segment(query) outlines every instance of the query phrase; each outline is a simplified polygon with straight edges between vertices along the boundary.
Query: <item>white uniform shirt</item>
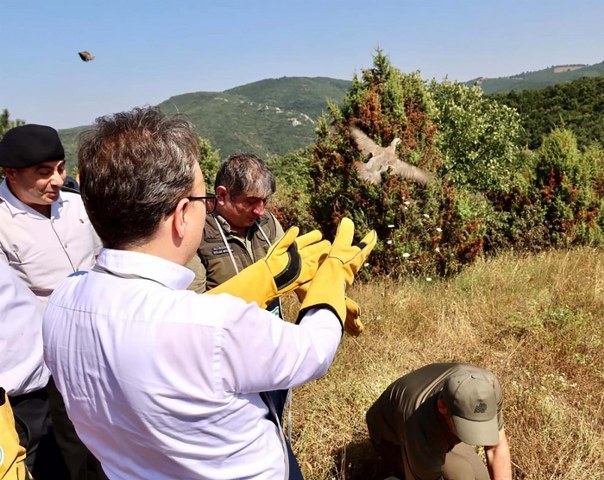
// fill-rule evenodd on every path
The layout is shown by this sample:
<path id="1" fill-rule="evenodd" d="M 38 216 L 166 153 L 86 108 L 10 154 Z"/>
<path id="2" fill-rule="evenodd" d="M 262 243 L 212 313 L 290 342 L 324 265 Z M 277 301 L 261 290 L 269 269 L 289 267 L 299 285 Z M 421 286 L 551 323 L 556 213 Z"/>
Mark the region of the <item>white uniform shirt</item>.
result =
<path id="1" fill-rule="evenodd" d="M 44 307 L 6 264 L 0 261 L 0 385 L 5 389 L 9 396 L 22 395 L 42 388 L 47 384 L 49 377 L 49 372 L 43 361 L 42 334 L 42 320 Z"/>
<path id="2" fill-rule="evenodd" d="M 75 271 L 90 269 L 94 264 L 94 258 L 101 247 L 101 243 L 89 220 L 82 201 L 78 194 L 62 191 L 60 198 L 51 205 L 51 217 L 49 218 L 26 205 L 13 195 L 5 178 L 0 187 L 0 259 L 9 265 L 32 292 L 41 300 L 45 301 L 55 287 L 66 277 Z"/>
<path id="3" fill-rule="evenodd" d="M 333 359 L 341 338 L 341 324 L 328 309 L 312 310 L 299 325 L 284 322 L 256 305 L 228 295 L 199 295 L 186 289 L 194 274 L 184 267 L 154 256 L 134 252 L 102 249 L 94 270 L 71 275 L 50 296 L 43 323 L 44 355 L 79 436 L 101 463 L 110 479 L 284 479 L 285 459 L 277 426 L 266 418 L 268 410 L 257 392 L 294 387 L 325 374 Z"/>

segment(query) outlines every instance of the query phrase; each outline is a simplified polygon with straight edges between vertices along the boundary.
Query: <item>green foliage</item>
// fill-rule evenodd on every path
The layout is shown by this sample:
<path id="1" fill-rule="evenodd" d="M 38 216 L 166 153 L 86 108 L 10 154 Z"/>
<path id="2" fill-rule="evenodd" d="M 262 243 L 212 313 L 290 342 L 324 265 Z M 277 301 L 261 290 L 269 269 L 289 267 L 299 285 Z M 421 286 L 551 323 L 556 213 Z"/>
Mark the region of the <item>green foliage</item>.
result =
<path id="1" fill-rule="evenodd" d="M 206 189 L 209 191 L 213 191 L 216 174 L 220 165 L 220 158 L 219 151 L 212 148 L 210 142 L 206 139 L 199 137 L 199 145 L 200 149 L 199 164 L 206 183 Z"/>
<path id="2" fill-rule="evenodd" d="M 563 247 L 586 244 L 601 245 L 604 239 L 602 235 L 602 166 L 604 162 L 604 152 L 597 144 L 583 153 L 579 152 L 574 134 L 567 130 L 556 130 L 545 138 L 541 147 L 534 151 L 523 151 L 519 158 L 524 159 L 524 168 L 509 177 L 509 186 L 506 190 L 489 192 L 488 196 L 497 213 L 497 223 L 493 231 L 489 232 L 487 243 L 485 247 L 486 251 L 499 251 L 510 248 L 518 250 L 537 251 L 553 247 Z"/>
<path id="3" fill-rule="evenodd" d="M 24 125 L 26 122 L 20 119 L 10 120 L 10 115 L 8 109 L 5 108 L 0 115 L 0 139 L 2 139 L 5 133 L 9 130 L 17 126 Z"/>
<path id="4" fill-rule="evenodd" d="M 565 128 L 571 130 L 577 138 L 580 148 L 585 148 L 595 141 L 602 143 L 604 138 L 604 76 L 593 78 L 584 78 L 565 84 L 556 85 L 537 91 L 512 92 L 504 95 L 492 95 L 498 102 L 513 108 L 519 112 L 523 129 L 521 135 L 521 142 L 532 149 L 538 148 L 541 144 L 542 139 L 556 128 Z"/>
<path id="5" fill-rule="evenodd" d="M 480 89 L 446 81 L 439 83 L 432 81 L 428 86 L 437 107 L 437 113 L 434 119 L 438 127 L 438 143 L 442 156 L 442 167 L 439 174 L 447 177 L 452 183 L 480 192 L 496 189 L 501 189 L 518 155 L 518 136 L 520 128 L 519 117 L 514 110 L 483 95 Z"/>
<path id="6" fill-rule="evenodd" d="M 5 108 L 0 115 L 0 141 L 6 132 L 11 129 L 17 126 L 24 125 L 26 122 L 20 119 L 10 120 L 10 115 L 8 109 Z M 0 182 L 4 178 L 4 174 L 1 168 L 0 171 Z"/>
<path id="7" fill-rule="evenodd" d="M 379 144 L 387 145 L 396 137 L 402 139 L 397 152 L 401 159 L 434 173 L 443 169 L 437 145 L 435 118 L 438 110 L 431 94 L 418 73 L 405 74 L 392 67 L 388 58 L 379 50 L 374 57 L 373 68 L 364 70 L 360 78 L 355 77 L 341 107 L 330 105 L 330 115 L 320 120 L 317 127 L 318 137 L 311 166 L 311 174 L 314 184 L 312 190 L 311 207 L 315 220 L 328 235 L 333 234 L 340 219 L 344 216 L 352 218 L 360 235 L 371 228 L 376 230 L 380 240 L 371 257 L 369 272 L 396 277 L 409 273 L 420 275 L 450 274 L 459 270 L 463 264 L 473 261 L 481 252 L 486 228 L 485 217 L 490 217 L 489 206 L 482 195 L 469 192 L 461 192 L 445 178 L 436 177 L 427 188 L 385 173 L 381 185 L 373 185 L 359 180 L 353 162 L 363 161 L 349 135 L 349 125 L 357 125 Z"/>
<path id="8" fill-rule="evenodd" d="M 535 186 L 539 190 L 545 213 L 545 220 L 549 227 L 549 244 L 556 246 L 569 246 L 603 240 L 601 226 L 596 221 L 600 213 L 601 200 L 592 186 L 594 178 L 594 158 L 586 157 L 579 152 L 574 134 L 568 130 L 555 130 L 545 138 L 537 153 Z"/>
<path id="9" fill-rule="evenodd" d="M 308 146 L 281 157 L 277 157 L 269 160 L 268 165 L 277 178 L 277 192 L 271 200 L 271 210 L 276 216 L 285 228 L 295 225 L 305 232 L 318 227 L 317 226 L 310 212 L 310 201 L 313 183 L 311 179 L 310 168 L 312 157 L 312 146 Z"/>

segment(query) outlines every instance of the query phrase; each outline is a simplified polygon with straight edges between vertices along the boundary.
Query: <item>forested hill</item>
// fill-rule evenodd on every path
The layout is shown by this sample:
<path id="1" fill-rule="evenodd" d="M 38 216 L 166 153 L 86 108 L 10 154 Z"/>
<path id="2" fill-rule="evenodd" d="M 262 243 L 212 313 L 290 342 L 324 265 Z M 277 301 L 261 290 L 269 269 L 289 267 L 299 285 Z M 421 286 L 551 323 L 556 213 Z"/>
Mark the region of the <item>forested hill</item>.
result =
<path id="1" fill-rule="evenodd" d="M 541 90 L 514 92 L 493 95 L 498 101 L 516 109 L 520 114 L 520 120 L 523 127 L 522 143 L 533 149 L 539 147 L 544 136 L 549 133 L 555 128 L 566 128 L 574 132 L 580 147 L 584 147 L 596 140 L 604 145 L 604 76 L 593 78 L 582 78 L 569 83 L 551 86 Z"/>
<path id="2" fill-rule="evenodd" d="M 328 99 L 339 104 L 351 85 L 351 81 L 322 77 L 284 77 L 276 79 L 266 79 L 220 92 L 196 92 L 174 96 L 158 105 L 167 114 L 179 113 L 187 115 L 203 138 L 209 140 L 213 148 L 219 149 L 222 159 L 237 151 L 252 152 L 266 158 L 283 155 L 315 141 L 315 121 L 327 107 Z M 70 129 L 64 129 L 59 132 L 65 146 L 69 167 L 74 166 L 76 162 L 77 135 L 86 127 L 77 127 Z"/>
<path id="3" fill-rule="evenodd" d="M 218 93 L 200 92 L 175 96 L 158 105 L 167 114 L 179 112 L 187 114 L 196 127 L 199 134 L 210 141 L 213 147 L 220 150 L 221 157 L 225 158 L 236 151 L 249 151 L 265 157 L 282 155 L 312 143 L 315 139 L 315 123 L 317 119 L 326 108 L 328 99 L 338 103 L 343 99 L 352 82 L 322 77 L 283 77 L 278 79 L 268 79 L 241 86 Z"/>
<path id="4" fill-rule="evenodd" d="M 479 85 L 485 94 L 498 93 L 506 93 L 511 91 L 534 90 L 542 89 L 549 86 L 569 82 L 584 77 L 598 77 L 604 75 L 604 62 L 592 65 L 584 65 L 576 64 L 552 66 L 548 68 L 536 71 L 522 73 L 508 77 L 490 78 L 480 77 L 464 83 L 469 86 Z"/>

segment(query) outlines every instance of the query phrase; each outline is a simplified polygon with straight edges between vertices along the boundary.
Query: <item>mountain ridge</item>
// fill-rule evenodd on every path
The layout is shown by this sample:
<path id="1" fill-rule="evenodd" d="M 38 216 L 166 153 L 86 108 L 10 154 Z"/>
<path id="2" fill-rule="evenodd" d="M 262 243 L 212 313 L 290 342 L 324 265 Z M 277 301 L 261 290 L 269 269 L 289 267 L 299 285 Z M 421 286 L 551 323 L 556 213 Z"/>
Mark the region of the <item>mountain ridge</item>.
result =
<path id="1" fill-rule="evenodd" d="M 223 159 L 236 152 L 243 151 L 254 153 L 265 159 L 281 156 L 313 143 L 315 139 L 315 122 L 326 109 L 328 101 L 341 102 L 353 81 L 323 77 L 285 77 L 260 80 L 218 92 L 197 91 L 172 96 L 157 105 L 166 114 L 185 113 L 194 125 L 198 134 L 209 141 L 213 148 L 218 149 Z M 585 76 L 592 77 L 604 75 L 604 62 L 592 65 L 574 64 L 558 65 L 539 70 L 494 79 L 481 77 L 462 83 L 468 86 L 479 85 L 485 94 L 500 93 L 522 90 L 539 90 L 549 86 L 572 81 Z M 77 137 L 87 126 L 58 130 L 64 144 L 68 168 L 74 169 L 76 162 Z"/>

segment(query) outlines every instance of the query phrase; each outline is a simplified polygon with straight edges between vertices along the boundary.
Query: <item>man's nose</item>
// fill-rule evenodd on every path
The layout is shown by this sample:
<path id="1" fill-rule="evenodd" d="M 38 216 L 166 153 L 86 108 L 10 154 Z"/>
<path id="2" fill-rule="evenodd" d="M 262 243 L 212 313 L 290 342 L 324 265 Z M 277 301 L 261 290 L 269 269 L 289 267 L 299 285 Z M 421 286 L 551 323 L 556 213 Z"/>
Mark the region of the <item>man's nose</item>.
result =
<path id="1" fill-rule="evenodd" d="M 64 184 L 65 176 L 60 173 L 57 171 L 52 175 L 51 180 L 51 185 L 55 187 L 61 188 Z"/>
<path id="2" fill-rule="evenodd" d="M 253 211 L 254 214 L 258 216 L 262 216 L 264 214 L 266 202 L 262 200 L 259 200 L 255 205 Z"/>

